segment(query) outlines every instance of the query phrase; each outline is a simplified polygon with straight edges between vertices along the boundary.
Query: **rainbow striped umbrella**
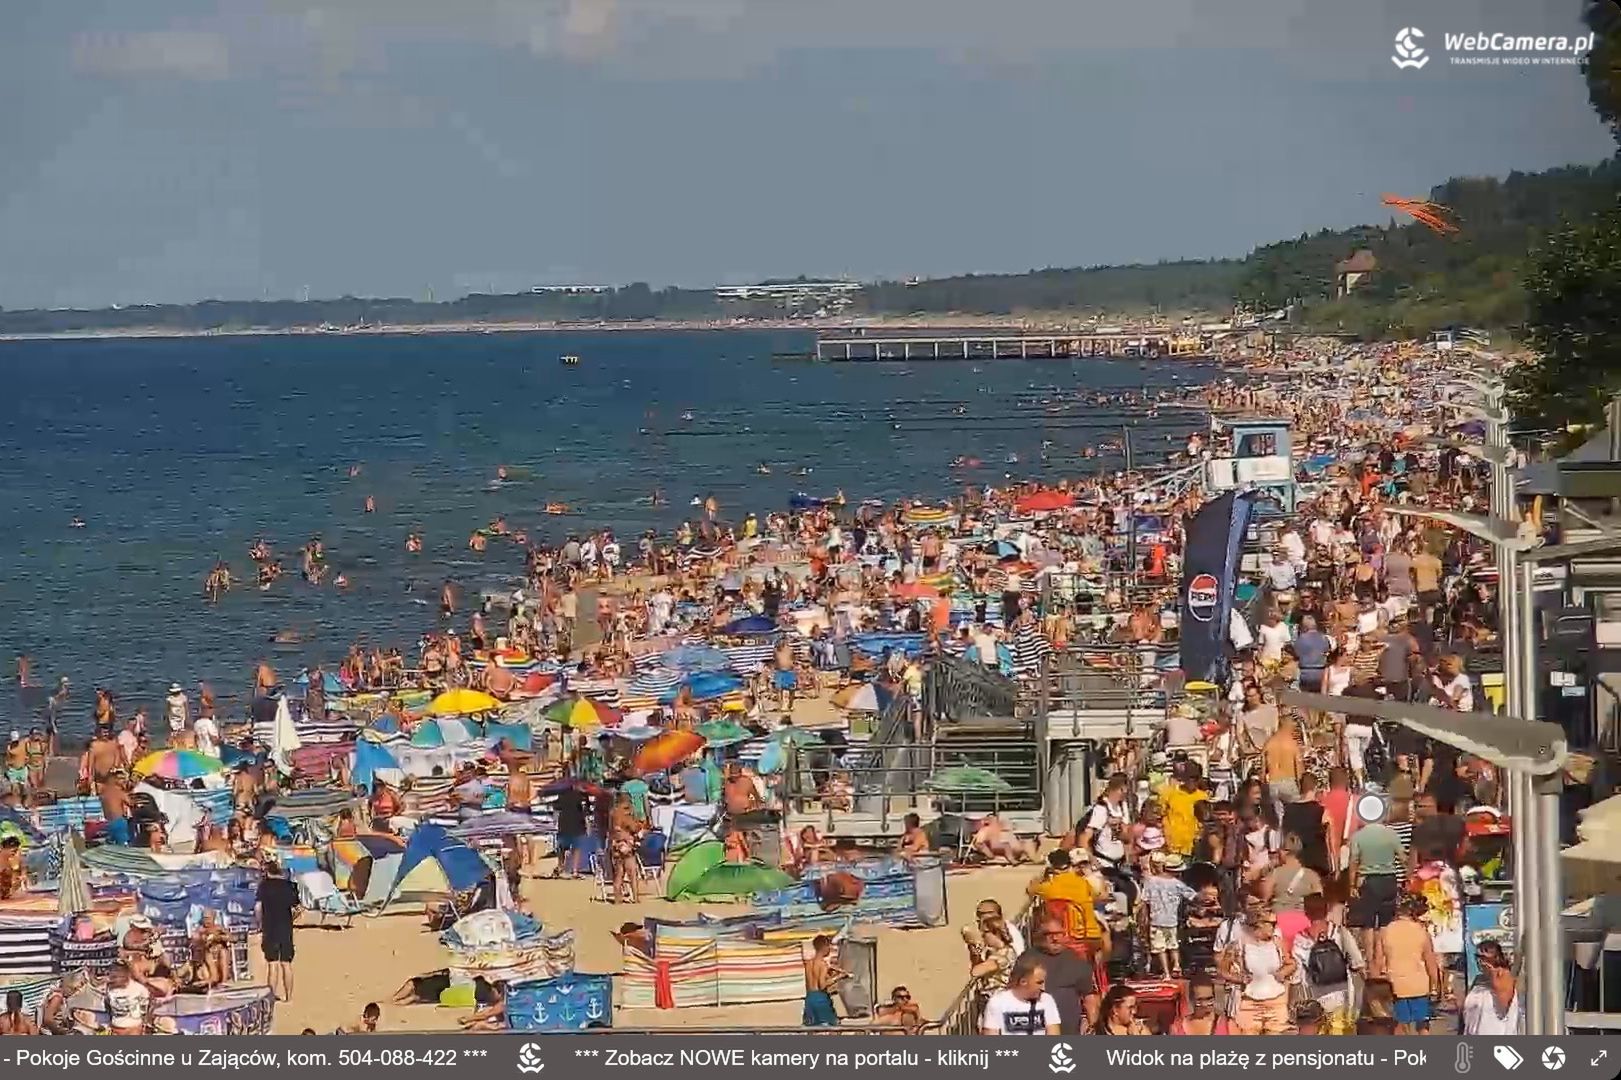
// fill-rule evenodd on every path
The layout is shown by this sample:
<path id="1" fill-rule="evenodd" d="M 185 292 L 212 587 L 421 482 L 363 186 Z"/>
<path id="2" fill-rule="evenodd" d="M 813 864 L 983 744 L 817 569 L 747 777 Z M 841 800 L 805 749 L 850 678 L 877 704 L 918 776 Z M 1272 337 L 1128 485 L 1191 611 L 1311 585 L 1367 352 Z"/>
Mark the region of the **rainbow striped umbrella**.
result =
<path id="1" fill-rule="evenodd" d="M 622 713 L 590 699 L 582 698 L 560 700 L 546 709 L 542 715 L 547 720 L 570 729 L 587 729 L 599 727 L 615 727 L 622 721 Z"/>
<path id="2" fill-rule="evenodd" d="M 221 772 L 225 767 L 219 758 L 191 750 L 179 749 L 165 749 L 151 752 L 133 765 L 132 772 L 136 777 L 153 777 L 175 781 L 185 781 Z"/>

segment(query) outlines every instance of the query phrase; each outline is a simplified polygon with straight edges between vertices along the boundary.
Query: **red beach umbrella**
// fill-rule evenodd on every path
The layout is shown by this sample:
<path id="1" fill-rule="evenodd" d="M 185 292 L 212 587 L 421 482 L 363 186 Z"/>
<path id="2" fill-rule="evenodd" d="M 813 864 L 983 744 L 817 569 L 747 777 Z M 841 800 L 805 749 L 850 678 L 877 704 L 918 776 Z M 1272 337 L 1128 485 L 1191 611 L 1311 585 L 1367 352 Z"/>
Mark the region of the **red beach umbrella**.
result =
<path id="1" fill-rule="evenodd" d="M 642 744 L 633 756 L 631 767 L 636 774 L 641 775 L 665 771 L 696 753 L 706 745 L 706 740 L 695 732 L 683 730 L 675 730 L 665 732 Z"/>

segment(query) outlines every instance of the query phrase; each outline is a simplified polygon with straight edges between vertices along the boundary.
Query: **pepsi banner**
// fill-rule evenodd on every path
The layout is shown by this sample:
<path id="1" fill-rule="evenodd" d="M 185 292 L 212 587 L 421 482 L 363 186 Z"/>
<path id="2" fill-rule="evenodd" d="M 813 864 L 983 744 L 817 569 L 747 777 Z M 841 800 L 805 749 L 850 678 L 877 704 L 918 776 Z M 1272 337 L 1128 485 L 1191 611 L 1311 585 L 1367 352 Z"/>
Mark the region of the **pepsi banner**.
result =
<path id="1" fill-rule="evenodd" d="M 1253 512 L 1253 496 L 1229 491 L 1205 504 L 1189 523 L 1184 554 L 1179 646 L 1181 666 L 1188 681 L 1202 680 L 1224 686 L 1228 671 L 1229 625 L 1243 540 Z"/>

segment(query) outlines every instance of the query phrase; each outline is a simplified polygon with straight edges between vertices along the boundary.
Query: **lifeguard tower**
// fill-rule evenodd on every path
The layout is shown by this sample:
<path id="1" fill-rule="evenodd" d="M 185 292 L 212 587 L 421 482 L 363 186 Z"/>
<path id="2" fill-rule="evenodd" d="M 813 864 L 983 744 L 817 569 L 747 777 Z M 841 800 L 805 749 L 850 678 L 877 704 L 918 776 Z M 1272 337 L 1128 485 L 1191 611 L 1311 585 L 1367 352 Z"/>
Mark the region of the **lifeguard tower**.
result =
<path id="1" fill-rule="evenodd" d="M 1259 492 L 1264 497 L 1256 509 L 1263 517 L 1273 514 L 1292 515 L 1296 508 L 1297 492 L 1292 461 L 1291 425 L 1287 420 L 1267 418 L 1235 418 L 1219 421 L 1231 431 L 1232 456 L 1213 458 L 1208 462 L 1207 489 L 1214 494 L 1235 489 Z"/>

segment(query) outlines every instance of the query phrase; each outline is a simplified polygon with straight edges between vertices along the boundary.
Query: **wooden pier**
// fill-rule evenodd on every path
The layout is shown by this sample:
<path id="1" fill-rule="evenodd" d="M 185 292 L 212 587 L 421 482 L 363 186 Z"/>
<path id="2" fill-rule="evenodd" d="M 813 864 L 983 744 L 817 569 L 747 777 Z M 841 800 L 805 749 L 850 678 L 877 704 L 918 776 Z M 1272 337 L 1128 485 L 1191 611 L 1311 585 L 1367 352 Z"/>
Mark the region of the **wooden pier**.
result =
<path id="1" fill-rule="evenodd" d="M 1213 346 L 1207 336 L 1178 336 L 1161 330 L 1029 335 L 978 335 L 939 337 L 919 336 L 889 337 L 858 336 L 818 337 L 814 353 L 803 358 L 834 362 L 900 362 L 926 360 L 974 361 L 978 360 L 1035 359 L 1061 360 L 1096 357 L 1155 358 L 1164 356 L 1191 357 L 1207 356 Z"/>

